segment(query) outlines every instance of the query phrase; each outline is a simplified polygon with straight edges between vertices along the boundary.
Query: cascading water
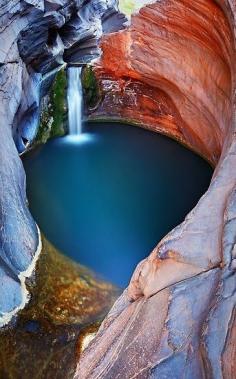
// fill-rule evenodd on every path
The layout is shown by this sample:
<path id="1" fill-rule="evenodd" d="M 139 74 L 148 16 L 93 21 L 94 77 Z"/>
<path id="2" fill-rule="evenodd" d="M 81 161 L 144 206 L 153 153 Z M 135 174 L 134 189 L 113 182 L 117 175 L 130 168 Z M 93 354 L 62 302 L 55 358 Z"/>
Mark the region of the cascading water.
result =
<path id="1" fill-rule="evenodd" d="M 82 133 L 82 105 L 83 99 L 81 79 L 81 73 L 82 67 L 68 67 L 68 90 L 67 94 L 68 104 L 68 111 L 69 133 L 71 135 L 77 135 Z"/>

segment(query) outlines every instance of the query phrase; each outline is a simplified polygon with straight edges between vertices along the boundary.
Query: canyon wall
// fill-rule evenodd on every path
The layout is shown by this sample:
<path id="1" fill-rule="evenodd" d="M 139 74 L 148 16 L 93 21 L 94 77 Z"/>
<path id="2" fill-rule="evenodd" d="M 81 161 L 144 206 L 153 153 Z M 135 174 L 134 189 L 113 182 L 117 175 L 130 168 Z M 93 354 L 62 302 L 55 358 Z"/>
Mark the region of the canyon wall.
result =
<path id="1" fill-rule="evenodd" d="M 231 121 L 231 105 L 233 52 L 232 45 L 233 38 L 228 19 L 224 15 L 222 10 L 215 2 L 198 1 L 193 4 L 186 1 L 178 1 L 170 2 L 162 1 L 153 3 L 141 9 L 138 14 L 132 16 L 130 27 L 121 33 L 116 33 L 103 39 L 101 46 L 103 55 L 96 68 L 98 79 L 105 98 L 94 114 L 99 115 L 109 115 L 117 118 L 122 117 L 133 120 L 150 128 L 174 137 L 196 150 L 212 162 L 216 163 L 220 155 L 223 143 Z"/>
<path id="2" fill-rule="evenodd" d="M 232 378 L 235 374 L 235 337 L 236 239 L 236 185 L 235 168 L 236 164 L 235 61 L 236 0 L 160 0 L 146 6 L 131 18 L 131 26 L 127 29 L 102 39 L 103 58 L 96 64 L 95 71 L 101 90 L 102 100 L 91 112 L 91 117 L 126 119 L 175 138 L 201 154 L 216 167 L 209 189 L 185 220 L 162 240 L 148 257 L 138 265 L 129 286 L 115 304 L 99 331 L 78 362 L 76 378 L 192 378 Z M 18 154 L 24 152 L 32 142 L 37 130 L 42 96 L 46 94 L 58 69 L 65 63 L 86 63 L 100 54 L 97 43 L 102 33 L 121 29 L 125 18 L 117 11 L 117 1 L 13 0 L 2 2 L 0 18 L 1 26 L 0 72 L 1 76 L 0 165 L 0 217 L 1 221 L 0 240 L 0 326 L 8 325 L 29 300 L 26 285 L 26 279 L 32 275 L 41 247 L 40 234 L 28 210 L 25 192 L 25 174 Z M 1 345 L 16 349 L 13 355 L 11 349 L 0 363 L 0 373 L 6 373 L 5 361 L 10 367 L 10 358 L 16 361 L 12 362 L 14 375 L 26 375 L 17 373 L 17 366 L 24 361 L 24 351 L 28 354 L 27 345 L 28 327 L 35 333 L 35 323 L 28 325 L 28 316 L 37 321 L 37 310 L 43 317 L 43 330 L 47 330 L 51 312 L 56 324 L 45 352 L 49 351 L 54 342 L 54 332 L 60 344 L 60 350 L 48 372 L 49 378 L 57 365 L 61 376 L 68 371 L 63 346 L 68 330 L 58 319 L 55 294 L 49 287 L 43 302 L 35 303 L 40 296 L 32 276 L 30 288 L 37 293 L 29 308 L 22 310 L 18 330 L 1 328 Z M 97 297 L 103 287 L 104 297 L 98 305 L 98 314 L 102 317 L 112 302 L 116 291 L 91 279 L 94 287 L 93 296 Z M 76 269 L 72 287 L 67 292 L 62 279 L 59 289 L 64 293 L 63 301 L 79 302 L 77 293 L 80 289 L 79 269 Z M 31 376 L 33 367 L 28 360 L 27 375 Z M 54 272 L 52 268 L 48 276 L 49 283 Z M 65 270 L 69 272 L 73 268 L 69 263 Z M 73 341 L 75 345 L 76 339 L 72 325 Z M 70 317 L 71 308 L 64 306 Z M 41 336 L 42 330 L 39 326 L 37 337 Z M 48 300 L 52 307 L 47 313 Z M 43 354 L 41 364 L 46 368 Z M 42 265 L 42 278 L 46 266 Z M 41 377 L 46 377 L 45 372 L 41 371 Z M 22 351 L 21 342 L 27 350 Z"/>
<path id="3" fill-rule="evenodd" d="M 95 338 L 84 352 L 78 364 L 76 378 L 192 378 L 235 378 L 235 336 L 236 266 L 236 117 L 235 56 L 236 4 L 234 0 L 215 1 L 211 0 L 160 0 L 146 6 L 131 18 L 131 24 L 128 29 L 104 38 L 102 42 L 103 56 L 94 69 L 101 89 L 102 99 L 96 108 L 89 113 L 91 118 L 102 117 L 119 119 L 124 118 L 177 139 L 205 157 L 216 167 L 209 189 L 182 223 L 159 242 L 151 254 L 138 265 L 128 287 L 114 305 Z"/>

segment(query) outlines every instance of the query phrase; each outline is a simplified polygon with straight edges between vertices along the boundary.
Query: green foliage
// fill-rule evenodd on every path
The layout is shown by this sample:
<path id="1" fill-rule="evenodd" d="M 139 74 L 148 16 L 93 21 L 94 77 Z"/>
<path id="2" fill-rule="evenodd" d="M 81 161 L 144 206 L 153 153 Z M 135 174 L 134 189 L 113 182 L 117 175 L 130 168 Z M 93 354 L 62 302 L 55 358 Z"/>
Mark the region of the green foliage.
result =
<path id="1" fill-rule="evenodd" d="M 57 74 L 54 80 L 53 84 L 47 97 L 42 102 L 42 109 L 39 128 L 38 133 L 36 137 L 35 144 L 45 143 L 48 139 L 53 137 L 60 136 L 64 135 L 66 131 L 66 116 L 67 112 L 66 95 L 66 87 L 67 83 L 65 70 L 61 69 Z"/>
<path id="2" fill-rule="evenodd" d="M 92 67 L 91 66 L 87 66 L 83 69 L 82 74 L 82 84 L 84 92 L 84 96 L 86 104 L 89 109 L 92 109 L 96 107 L 100 100 L 101 96 L 98 83 Z"/>
<path id="3" fill-rule="evenodd" d="M 37 135 L 35 140 L 34 145 L 46 143 L 49 138 L 63 136 L 67 130 L 67 103 L 66 99 L 67 83 L 66 71 L 62 68 L 57 74 L 48 95 L 42 99 L 40 123 Z M 92 67 L 87 65 L 82 72 L 82 84 L 84 93 L 84 97 L 86 105 L 89 109 L 95 108 L 101 99 L 101 96 L 98 83 Z"/>
<path id="4" fill-rule="evenodd" d="M 122 12 L 128 16 L 130 16 L 135 9 L 135 1 L 133 0 L 120 0 L 119 3 L 119 8 Z"/>
<path id="5" fill-rule="evenodd" d="M 129 19 L 130 17 L 130 16 L 144 6 L 153 2 L 152 0 L 120 0 L 119 3 L 119 8 Z"/>

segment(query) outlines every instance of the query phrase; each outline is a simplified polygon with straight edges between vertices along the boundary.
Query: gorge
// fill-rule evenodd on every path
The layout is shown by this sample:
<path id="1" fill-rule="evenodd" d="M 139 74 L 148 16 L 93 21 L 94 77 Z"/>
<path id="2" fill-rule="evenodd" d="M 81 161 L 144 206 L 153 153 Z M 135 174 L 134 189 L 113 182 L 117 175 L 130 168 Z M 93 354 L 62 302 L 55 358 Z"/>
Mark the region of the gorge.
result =
<path id="1" fill-rule="evenodd" d="M 235 267 L 235 229 L 235 92 L 235 26 L 236 4 L 234 0 L 172 0 L 120 2 L 121 9 L 127 9 L 131 17 L 129 23 L 119 11 L 117 1 L 29 0 L 3 2 L 1 9 L 1 38 L 0 63 L 1 85 L 0 154 L 1 158 L 0 215 L 1 222 L 0 241 L 0 377 L 7 378 L 121 378 L 233 378 L 235 374 Z M 30 213 L 26 196 L 26 180 L 20 156 L 31 149 L 32 163 L 40 148 L 45 153 L 60 141 L 54 139 L 41 148 L 35 145 L 53 136 L 63 135 L 68 129 L 65 120 L 67 110 L 64 101 L 65 84 L 63 67 L 92 62 L 81 73 L 87 120 L 101 122 L 101 130 L 114 130 L 114 121 L 129 123 L 143 143 L 146 135 L 150 136 L 149 146 L 155 139 L 154 132 L 173 138 L 206 159 L 214 168 L 214 173 L 209 187 L 199 201 L 190 205 L 192 209 L 179 225 L 169 224 L 168 229 L 174 227 L 166 236 L 157 236 L 154 249 L 148 257 L 148 250 L 136 268 L 127 289 L 121 295 L 118 289 L 62 255 L 46 240 Z M 156 174 L 158 163 L 152 156 L 148 163 Z M 151 152 L 147 146 L 134 163 L 139 166 L 145 151 Z M 149 181 L 149 188 L 144 190 L 149 194 L 154 184 Z M 160 144 L 165 145 L 165 137 L 160 136 Z M 176 188 L 172 180 L 168 187 Z M 139 126 L 150 131 L 139 130 Z M 126 141 L 123 133 L 120 139 Z"/>

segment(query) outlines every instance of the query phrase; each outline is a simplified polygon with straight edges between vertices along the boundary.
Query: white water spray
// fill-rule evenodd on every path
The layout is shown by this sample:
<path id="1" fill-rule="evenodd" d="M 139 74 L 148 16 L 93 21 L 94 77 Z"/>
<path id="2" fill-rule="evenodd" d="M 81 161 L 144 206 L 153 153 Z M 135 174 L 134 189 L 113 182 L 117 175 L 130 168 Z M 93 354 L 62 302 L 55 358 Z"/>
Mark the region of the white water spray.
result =
<path id="1" fill-rule="evenodd" d="M 77 135 L 82 133 L 82 107 L 83 97 L 81 79 L 81 67 L 68 67 L 68 90 L 67 94 L 68 104 L 68 111 L 69 133 L 71 135 Z"/>

